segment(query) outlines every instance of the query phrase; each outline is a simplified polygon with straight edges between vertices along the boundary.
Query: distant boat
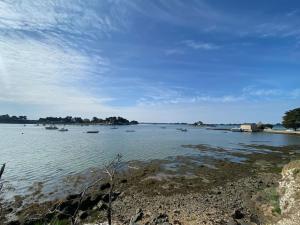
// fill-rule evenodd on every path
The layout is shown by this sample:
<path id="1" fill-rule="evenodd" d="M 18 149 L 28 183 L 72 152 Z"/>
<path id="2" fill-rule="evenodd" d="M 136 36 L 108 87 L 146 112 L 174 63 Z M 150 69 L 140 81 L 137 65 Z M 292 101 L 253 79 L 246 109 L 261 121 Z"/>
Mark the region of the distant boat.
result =
<path id="1" fill-rule="evenodd" d="M 126 130 L 126 132 L 135 132 L 135 130 Z"/>
<path id="2" fill-rule="evenodd" d="M 87 131 L 87 133 L 99 133 L 99 131 Z"/>
<path id="3" fill-rule="evenodd" d="M 183 128 L 178 128 L 176 129 L 183 132 L 187 132 L 187 129 Z"/>
<path id="4" fill-rule="evenodd" d="M 69 130 L 65 128 L 64 128 L 59 129 L 60 132 L 65 132 Z"/>
<path id="5" fill-rule="evenodd" d="M 112 127 L 109 129 L 118 129 L 118 127 Z"/>
<path id="6" fill-rule="evenodd" d="M 163 126 L 159 128 L 163 129 L 167 129 L 166 128 L 165 126 Z"/>
<path id="7" fill-rule="evenodd" d="M 230 131 L 235 132 L 242 132 L 241 128 L 235 127 L 230 129 L 232 130 Z"/>
<path id="8" fill-rule="evenodd" d="M 45 129 L 50 130 L 56 130 L 59 128 L 54 125 L 49 125 L 51 126 L 46 126 Z"/>

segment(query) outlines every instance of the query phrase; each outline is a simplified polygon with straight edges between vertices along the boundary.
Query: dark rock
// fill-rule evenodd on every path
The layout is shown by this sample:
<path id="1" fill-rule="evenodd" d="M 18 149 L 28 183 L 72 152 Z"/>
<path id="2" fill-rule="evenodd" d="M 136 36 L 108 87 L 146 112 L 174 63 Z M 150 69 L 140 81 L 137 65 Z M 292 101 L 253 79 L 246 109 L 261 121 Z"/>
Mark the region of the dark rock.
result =
<path id="1" fill-rule="evenodd" d="M 61 220 L 68 219 L 72 216 L 71 215 L 62 213 L 58 213 L 57 215 L 57 219 Z"/>
<path id="2" fill-rule="evenodd" d="M 20 221 L 16 220 L 12 221 L 11 221 L 6 224 L 8 225 L 20 225 L 21 224 Z"/>
<path id="3" fill-rule="evenodd" d="M 109 188 L 110 188 L 111 184 L 110 186 L 110 183 L 105 183 L 101 185 L 100 188 L 101 190 L 105 190 Z"/>
<path id="4" fill-rule="evenodd" d="M 82 220 L 86 219 L 88 216 L 88 215 L 87 211 L 80 211 L 78 214 L 79 218 Z"/>
<path id="5" fill-rule="evenodd" d="M 70 200 L 68 201 L 66 201 L 57 206 L 57 209 L 63 213 L 61 214 L 64 214 L 73 215 L 77 208 L 79 203 L 78 201 Z"/>
<path id="6" fill-rule="evenodd" d="M 55 215 L 55 213 L 47 213 L 45 216 L 45 220 L 47 221 L 51 221 Z"/>
<path id="7" fill-rule="evenodd" d="M 163 213 L 164 214 L 158 214 L 160 215 L 155 218 L 154 219 L 153 221 L 155 225 L 164 225 L 162 224 L 167 223 L 169 222 L 168 215 Z"/>
<path id="8" fill-rule="evenodd" d="M 68 196 L 67 196 L 66 200 L 73 200 L 77 198 L 80 198 L 81 194 L 82 193 L 78 194 L 72 194 Z"/>
<path id="9" fill-rule="evenodd" d="M 44 222 L 43 219 L 35 219 L 29 218 L 25 220 L 23 224 L 24 225 L 33 225 L 40 224 L 44 224 L 45 220 Z"/>
<path id="10" fill-rule="evenodd" d="M 85 210 L 91 209 L 98 204 L 101 199 L 102 199 L 104 195 L 100 194 L 98 195 L 90 196 L 86 196 L 82 201 L 80 206 L 80 210 L 86 211 Z"/>
<path id="11" fill-rule="evenodd" d="M 234 219 L 241 219 L 245 217 L 245 216 L 240 209 L 236 209 L 232 216 Z"/>
<path id="12" fill-rule="evenodd" d="M 109 194 L 106 194 L 102 196 L 102 200 L 106 203 L 110 202 L 109 201 Z M 115 201 L 117 198 L 121 193 L 117 192 L 116 192 L 112 194 L 112 201 Z"/>
<path id="13" fill-rule="evenodd" d="M 136 215 L 132 217 L 131 221 L 135 223 L 142 219 L 143 215 L 143 211 L 140 209 L 139 208 L 136 212 Z"/>
<path id="14" fill-rule="evenodd" d="M 7 213 L 9 213 L 13 212 L 13 208 L 8 208 L 7 211 Z"/>
<path id="15" fill-rule="evenodd" d="M 123 179 L 119 182 L 123 183 L 127 183 L 127 179 Z"/>

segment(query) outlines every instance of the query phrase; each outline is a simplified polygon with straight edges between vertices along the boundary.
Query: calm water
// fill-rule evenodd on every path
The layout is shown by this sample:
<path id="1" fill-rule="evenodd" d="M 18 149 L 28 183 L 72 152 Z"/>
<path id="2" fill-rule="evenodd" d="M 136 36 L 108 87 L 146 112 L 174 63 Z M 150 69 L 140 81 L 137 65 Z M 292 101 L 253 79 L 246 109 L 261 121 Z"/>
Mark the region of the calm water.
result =
<path id="1" fill-rule="evenodd" d="M 163 130 L 160 125 L 151 125 L 123 126 L 116 129 L 112 129 L 106 126 L 67 126 L 69 132 L 59 132 L 56 130 L 45 130 L 43 126 L 28 125 L 26 126 L 20 125 L 0 124 L 0 163 L 6 162 L 7 165 L 4 177 L 7 186 L 15 188 L 10 193 L 19 194 L 23 194 L 27 192 L 29 187 L 35 182 L 42 181 L 47 186 L 54 185 L 63 177 L 81 172 L 91 167 L 97 167 L 110 160 L 119 152 L 124 156 L 124 160 L 138 160 L 161 159 L 172 156 L 183 155 L 196 154 L 197 151 L 190 149 L 181 147 L 181 145 L 192 144 L 205 144 L 228 149 L 228 151 L 237 151 L 243 149 L 241 144 L 262 144 L 278 146 L 281 145 L 300 144 L 300 137 L 285 135 L 258 133 L 238 133 L 208 130 L 190 127 L 187 127 L 188 132 L 182 132 L 175 129 L 181 127 L 177 125 L 169 125 Z M 87 134 L 86 130 L 100 130 L 99 134 Z M 136 132 L 125 132 L 129 129 Z M 254 149 L 244 149 L 250 152 Z"/>

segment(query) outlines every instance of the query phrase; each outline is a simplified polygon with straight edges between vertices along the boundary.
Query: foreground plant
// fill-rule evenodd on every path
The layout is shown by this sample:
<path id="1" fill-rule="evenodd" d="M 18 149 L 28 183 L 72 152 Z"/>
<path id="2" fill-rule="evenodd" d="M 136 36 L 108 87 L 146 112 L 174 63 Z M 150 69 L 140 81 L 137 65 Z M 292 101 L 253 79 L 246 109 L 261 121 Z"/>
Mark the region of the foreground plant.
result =
<path id="1" fill-rule="evenodd" d="M 120 168 L 122 155 L 118 154 L 114 159 L 104 166 L 104 171 L 103 171 L 109 181 L 109 190 L 107 194 L 108 198 L 106 209 L 106 216 L 108 224 L 111 225 L 112 223 L 112 203 L 115 199 L 115 198 L 116 176 L 117 170 Z M 76 225 L 80 224 L 80 210 L 82 206 L 84 200 L 89 190 L 96 187 L 99 183 L 105 179 L 105 177 L 101 177 L 83 189 L 79 196 L 78 203 L 74 212 L 70 213 L 69 214 L 63 211 L 61 206 L 64 202 L 62 201 L 58 204 L 56 206 L 53 210 L 49 211 L 50 214 L 53 214 L 64 215 L 69 218 L 69 223 L 72 225 Z M 60 222 L 57 217 L 51 221 L 50 224 L 52 225 L 56 225 Z M 46 216 L 41 216 L 44 217 Z"/>

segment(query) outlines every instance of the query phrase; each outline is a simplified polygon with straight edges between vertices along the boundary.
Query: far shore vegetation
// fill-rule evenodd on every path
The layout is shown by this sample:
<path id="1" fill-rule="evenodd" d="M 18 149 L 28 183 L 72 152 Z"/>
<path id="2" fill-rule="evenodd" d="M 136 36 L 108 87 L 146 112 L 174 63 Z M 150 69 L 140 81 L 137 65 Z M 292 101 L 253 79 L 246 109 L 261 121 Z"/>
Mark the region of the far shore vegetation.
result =
<path id="1" fill-rule="evenodd" d="M 64 117 L 49 117 L 41 118 L 37 120 L 31 120 L 27 119 L 27 116 L 11 116 L 7 114 L 5 115 L 1 115 L 0 118 L 0 123 L 4 123 L 25 124 L 92 124 L 113 125 L 130 125 L 139 124 L 137 123 L 139 122 L 134 120 L 130 121 L 122 117 L 110 117 L 103 119 L 95 117 L 91 119 L 85 118 L 68 116 Z"/>

